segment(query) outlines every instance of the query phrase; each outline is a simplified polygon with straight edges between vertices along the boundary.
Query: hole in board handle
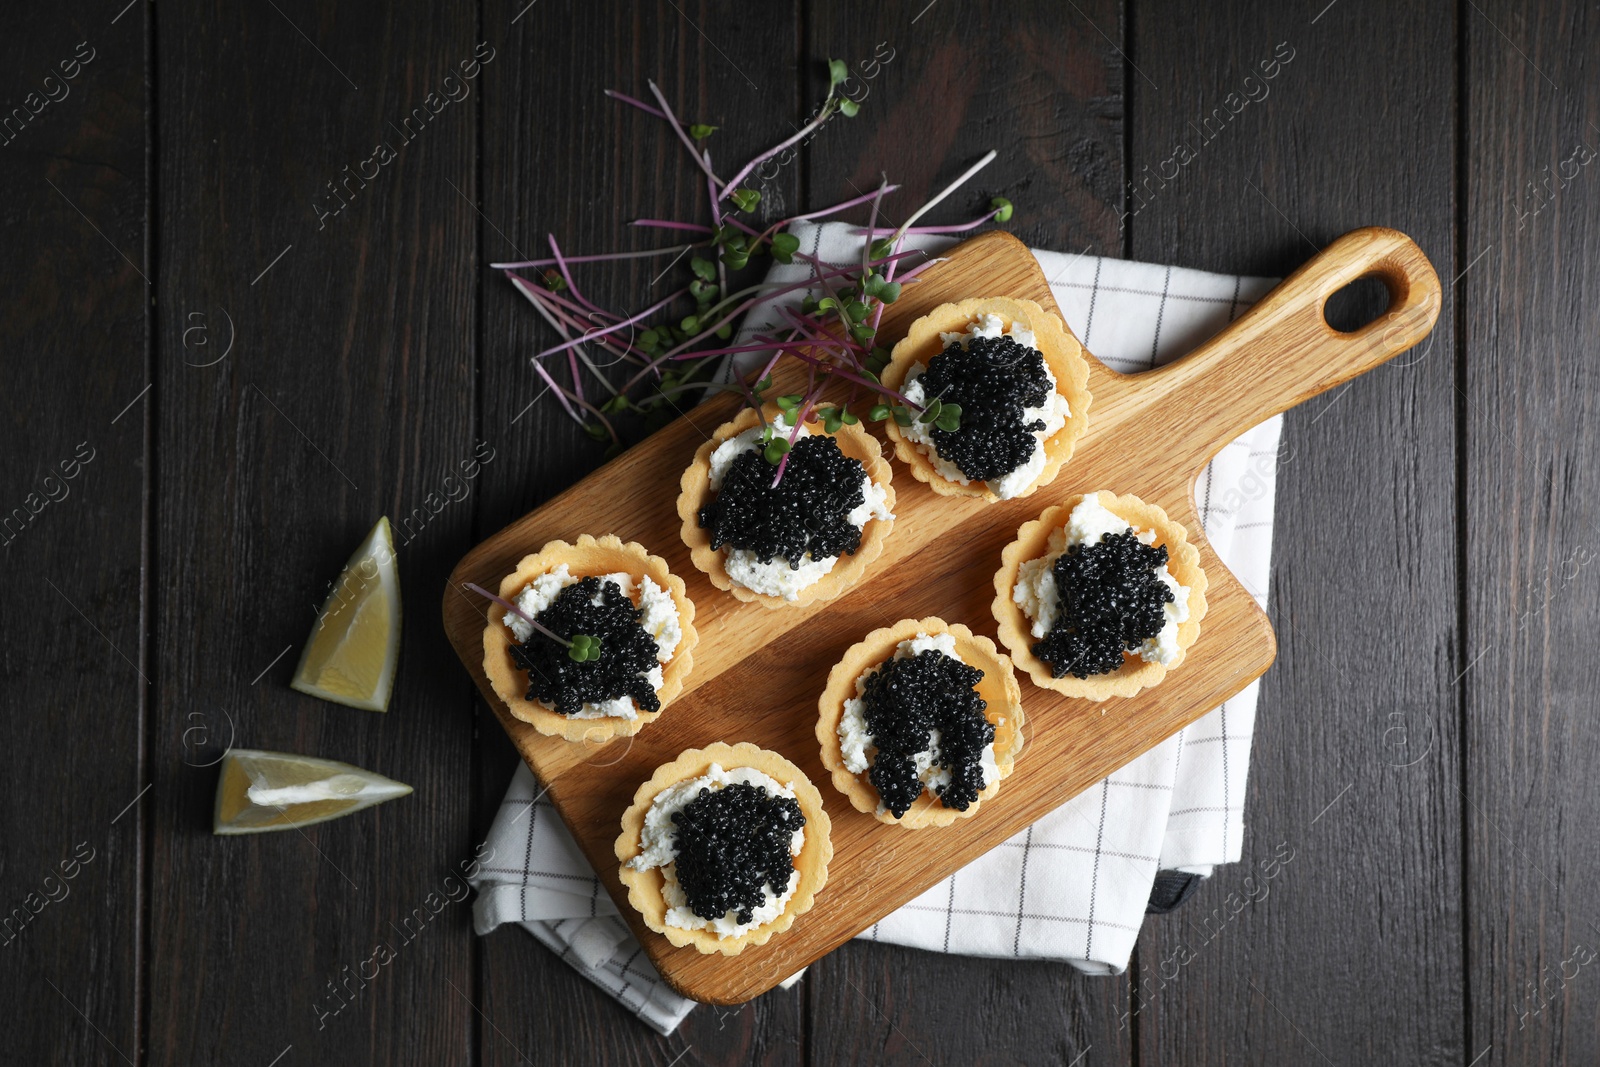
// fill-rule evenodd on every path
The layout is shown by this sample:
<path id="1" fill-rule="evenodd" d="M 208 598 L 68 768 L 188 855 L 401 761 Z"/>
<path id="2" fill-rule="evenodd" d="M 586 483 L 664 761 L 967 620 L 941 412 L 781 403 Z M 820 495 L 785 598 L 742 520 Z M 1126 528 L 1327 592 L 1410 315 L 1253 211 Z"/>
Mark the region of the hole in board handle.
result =
<path id="1" fill-rule="evenodd" d="M 1323 307 L 1324 319 L 1331 328 L 1342 333 L 1356 333 L 1389 311 L 1394 300 L 1389 287 L 1374 273 L 1358 278 L 1329 296 Z"/>

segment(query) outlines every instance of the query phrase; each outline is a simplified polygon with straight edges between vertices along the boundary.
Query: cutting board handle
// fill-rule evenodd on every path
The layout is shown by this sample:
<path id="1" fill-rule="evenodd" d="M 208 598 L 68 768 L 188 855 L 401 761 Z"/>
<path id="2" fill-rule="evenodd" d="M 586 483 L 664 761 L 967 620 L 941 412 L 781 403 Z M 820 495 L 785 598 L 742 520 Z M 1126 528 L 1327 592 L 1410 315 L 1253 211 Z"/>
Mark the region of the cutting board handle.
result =
<path id="1" fill-rule="evenodd" d="M 1436 271 L 1416 243 L 1398 230 L 1370 226 L 1342 236 L 1292 274 L 1223 331 L 1180 360 L 1147 374 L 1152 385 L 1158 379 L 1186 404 L 1174 405 L 1177 439 L 1206 443 L 1204 460 L 1253 425 L 1346 381 L 1413 347 L 1429 333 L 1440 312 L 1441 289 Z M 1366 276 L 1382 280 L 1390 294 L 1388 310 L 1354 332 L 1340 332 L 1327 323 L 1324 310 L 1329 297 L 1347 285 Z"/>

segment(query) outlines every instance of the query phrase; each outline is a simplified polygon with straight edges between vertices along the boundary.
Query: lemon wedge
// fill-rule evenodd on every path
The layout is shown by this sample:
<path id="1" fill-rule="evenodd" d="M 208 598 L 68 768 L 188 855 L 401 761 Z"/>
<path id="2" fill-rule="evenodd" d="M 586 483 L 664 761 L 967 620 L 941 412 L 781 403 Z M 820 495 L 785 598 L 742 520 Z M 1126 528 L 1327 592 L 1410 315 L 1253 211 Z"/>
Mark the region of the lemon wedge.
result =
<path id="1" fill-rule="evenodd" d="M 373 711 L 386 712 L 398 660 L 401 614 L 399 583 L 390 523 L 384 516 L 377 523 L 344 568 L 322 608 L 291 683 L 294 689 L 330 701 Z"/>
<path id="2" fill-rule="evenodd" d="M 411 793 L 412 787 L 348 764 L 290 754 L 256 750 L 230 750 L 223 759 L 214 811 L 213 832 L 219 835 L 245 834 L 301 827 L 330 820 Z"/>

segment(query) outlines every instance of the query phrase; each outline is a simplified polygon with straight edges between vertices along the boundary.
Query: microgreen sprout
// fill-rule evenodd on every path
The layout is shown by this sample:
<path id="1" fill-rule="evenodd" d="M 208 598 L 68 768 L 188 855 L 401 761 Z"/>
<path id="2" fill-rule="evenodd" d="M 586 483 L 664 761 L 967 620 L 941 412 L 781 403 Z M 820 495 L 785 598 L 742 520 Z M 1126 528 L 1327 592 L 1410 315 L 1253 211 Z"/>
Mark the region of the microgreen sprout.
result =
<path id="1" fill-rule="evenodd" d="M 509 601 L 474 583 L 465 582 L 464 587 L 487 598 L 528 623 L 538 632 L 555 642 L 567 648 L 569 657 L 576 662 L 585 662 L 598 659 L 601 653 L 600 639 L 590 635 L 577 634 L 570 640 L 563 638 Z"/>
<path id="2" fill-rule="evenodd" d="M 781 432 L 762 413 L 762 452 L 780 479 L 803 422 L 830 435 L 862 421 L 922 424 L 950 431 L 960 428 L 961 406 L 936 399 L 918 405 L 880 382 L 891 353 L 878 339 L 883 315 L 936 259 L 903 246 L 908 235 L 967 233 L 988 222 L 1006 223 L 1015 211 L 1009 199 L 994 196 L 983 216 L 962 224 L 916 227 L 915 223 L 996 157 L 991 151 L 894 228 L 879 227 L 885 197 L 899 188 L 884 180 L 872 191 L 821 209 L 772 220 L 757 219 L 764 202 L 760 190 L 745 182 L 763 165 L 815 136 L 834 116 L 856 117 L 861 105 L 843 94 L 850 65 L 837 59 L 828 61 L 828 94 L 805 126 L 742 164 L 727 181 L 718 176 L 706 143 L 718 126 L 681 121 L 658 85 L 647 83 L 654 104 L 609 89 L 606 95 L 668 124 L 702 178 L 709 220 L 637 219 L 632 225 L 677 232 L 686 244 L 640 251 L 566 257 L 551 236 L 549 258 L 497 265 L 561 337 L 531 359 L 541 382 L 589 435 L 619 451 L 623 440 L 610 420 L 623 414 L 661 420 L 680 410 L 676 396 L 722 388 L 738 391 L 758 413 L 767 402 L 777 364 L 786 357 L 805 371 L 785 376 L 798 391 L 771 399 L 783 416 Z M 572 265 L 670 255 L 676 258 L 655 280 L 677 267 L 691 275 L 686 283 L 641 312 L 616 313 L 592 301 L 575 285 Z M 855 207 L 870 211 L 856 264 L 840 267 L 806 254 L 788 225 L 840 214 Z M 779 323 L 729 346 L 735 322 L 757 303 L 803 293 L 799 309 L 774 303 Z M 808 276 L 798 281 L 746 283 L 734 276 L 762 258 L 806 266 Z M 747 380 L 723 384 L 709 380 L 716 363 L 739 356 L 764 362 Z M 598 657 L 598 641 L 581 634 L 568 643 L 534 623 L 582 662 Z M 544 365 L 551 356 L 563 356 L 570 376 L 563 384 Z M 617 363 L 634 368 L 620 385 L 604 372 Z M 584 377 L 597 380 L 604 394 L 593 399 L 585 394 Z M 525 618 L 514 606 L 474 586 L 475 590 Z"/>

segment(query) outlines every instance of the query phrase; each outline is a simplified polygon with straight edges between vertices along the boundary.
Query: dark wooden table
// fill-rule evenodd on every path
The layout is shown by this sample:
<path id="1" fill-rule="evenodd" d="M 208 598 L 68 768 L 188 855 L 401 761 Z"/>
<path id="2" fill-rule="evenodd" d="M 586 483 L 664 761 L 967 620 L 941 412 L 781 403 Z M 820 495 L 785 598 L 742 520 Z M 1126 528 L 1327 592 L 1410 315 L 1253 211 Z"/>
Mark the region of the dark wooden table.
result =
<path id="1" fill-rule="evenodd" d="M 374 4 L 301 0 L 184 5 L 20 4 L 5 28 L 3 406 L 4 747 L 0 1062 L 23 1064 L 642 1063 L 1543 1064 L 1600 1060 L 1597 658 L 1600 244 L 1600 14 L 1593 4 L 1265 2 L 1176 11 L 1156 3 L 592 3 Z M 1282 275 L 1346 229 L 1380 223 L 1411 233 L 1439 267 L 1446 306 L 1425 347 L 1288 416 L 1271 596 L 1282 649 L 1261 693 L 1242 863 L 1221 869 L 1183 910 L 1148 922 L 1126 975 L 1087 979 L 1065 965 L 982 961 L 853 943 L 814 966 L 801 985 L 737 1009 L 699 1009 L 671 1039 L 658 1038 L 519 930 L 474 938 L 468 903 L 448 905 L 341 1014 L 318 1026 L 316 999 L 473 852 L 513 771 L 514 753 L 447 648 L 436 611 L 444 575 L 469 546 L 598 465 L 603 453 L 544 397 L 527 358 L 550 334 L 487 262 L 534 254 L 549 231 L 570 251 L 649 246 L 627 219 L 693 211 L 701 189 L 660 126 L 601 97 L 607 86 L 642 95 L 651 75 L 731 160 L 801 123 L 825 90 L 823 58 L 866 59 L 889 48 L 859 119 L 837 123 L 765 186 L 769 206 L 822 205 L 891 175 L 913 204 L 993 146 L 1000 158 L 943 218 L 1005 195 L 1018 204 L 1012 229 L 1031 244 L 1231 272 Z M 404 660 L 388 715 L 352 711 L 293 693 L 287 683 L 327 584 L 378 514 L 403 522 Z M 304 832 L 219 841 L 209 834 L 214 760 L 228 742 L 353 760 L 415 785 L 410 799 Z M 1217 927 L 1254 867 L 1285 843 L 1297 858 L 1260 898 Z M 596 272 L 597 291 L 632 301 L 655 266 Z M 481 441 L 495 456 L 458 501 L 443 480 Z M 387 139 L 397 154 L 341 201 L 329 191 Z M 403 137 L 394 129 L 433 92 L 443 105 Z M 444 83 L 477 55 L 476 79 Z"/>

